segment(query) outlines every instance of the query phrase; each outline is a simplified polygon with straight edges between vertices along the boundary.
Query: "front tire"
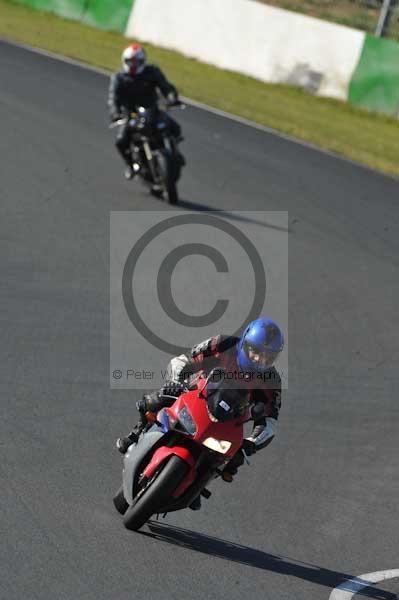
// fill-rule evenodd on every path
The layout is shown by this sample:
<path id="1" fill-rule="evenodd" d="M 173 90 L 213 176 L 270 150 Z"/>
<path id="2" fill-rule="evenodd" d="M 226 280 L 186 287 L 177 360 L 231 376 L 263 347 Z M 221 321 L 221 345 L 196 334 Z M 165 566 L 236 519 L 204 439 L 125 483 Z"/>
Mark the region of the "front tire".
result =
<path id="1" fill-rule="evenodd" d="M 163 506 L 170 498 L 172 493 L 183 480 L 187 473 L 189 467 L 186 462 L 177 456 L 173 455 L 149 484 L 147 488 L 137 501 L 127 510 L 123 520 L 124 525 L 127 529 L 136 531 L 145 524 L 147 520 Z"/>

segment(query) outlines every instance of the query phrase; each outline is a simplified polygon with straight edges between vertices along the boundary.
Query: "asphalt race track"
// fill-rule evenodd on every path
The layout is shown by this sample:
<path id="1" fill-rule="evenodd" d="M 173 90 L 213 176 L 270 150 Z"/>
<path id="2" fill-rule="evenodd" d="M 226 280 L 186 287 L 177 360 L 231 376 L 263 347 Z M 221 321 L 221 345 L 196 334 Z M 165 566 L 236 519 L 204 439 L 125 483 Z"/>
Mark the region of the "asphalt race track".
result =
<path id="1" fill-rule="evenodd" d="M 398 181 L 264 132 L 192 107 L 177 116 L 185 130 L 188 165 L 181 183 L 182 208 L 189 210 L 220 209 L 289 210 L 289 283 L 290 387 L 283 397 L 279 435 L 269 449 L 255 457 L 230 487 L 215 481 L 212 497 L 200 512 L 184 511 L 143 529 L 140 535 L 125 531 L 110 499 L 120 483 L 120 458 L 113 447 L 115 437 L 127 431 L 134 418 L 133 403 L 139 392 L 109 390 L 109 210 L 159 210 L 160 203 L 121 178 L 121 165 L 114 151 L 104 104 L 108 82 L 105 76 L 0 42 L 1 300 L 1 516 L 0 597 L 6 600 L 215 599 L 328 600 L 333 588 L 352 576 L 399 567 L 398 397 L 399 393 L 399 240 Z M 392 600 L 399 591 L 399 579 L 392 579 L 362 591 L 365 597 Z"/>

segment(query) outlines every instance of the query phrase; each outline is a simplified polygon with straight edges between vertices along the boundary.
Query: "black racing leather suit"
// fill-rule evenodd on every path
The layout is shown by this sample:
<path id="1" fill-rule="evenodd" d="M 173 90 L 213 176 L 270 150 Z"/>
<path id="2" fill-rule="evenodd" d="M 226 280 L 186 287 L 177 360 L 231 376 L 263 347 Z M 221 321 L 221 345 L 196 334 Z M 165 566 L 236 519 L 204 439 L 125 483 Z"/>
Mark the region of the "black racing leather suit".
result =
<path id="1" fill-rule="evenodd" d="M 166 78 L 160 69 L 154 65 L 146 65 L 141 73 L 134 76 L 123 72 L 118 72 L 111 77 L 108 98 L 108 104 L 111 120 L 116 120 L 121 116 L 134 111 L 140 106 L 147 108 L 157 108 L 158 96 L 158 91 L 172 103 L 177 100 L 177 90 Z M 116 140 L 116 146 L 124 161 L 130 166 L 132 162 L 130 147 L 130 139 L 131 133 L 128 122 L 119 128 Z M 159 111 L 159 116 L 167 125 L 172 136 L 177 140 L 181 135 L 181 126 L 165 112 Z"/>

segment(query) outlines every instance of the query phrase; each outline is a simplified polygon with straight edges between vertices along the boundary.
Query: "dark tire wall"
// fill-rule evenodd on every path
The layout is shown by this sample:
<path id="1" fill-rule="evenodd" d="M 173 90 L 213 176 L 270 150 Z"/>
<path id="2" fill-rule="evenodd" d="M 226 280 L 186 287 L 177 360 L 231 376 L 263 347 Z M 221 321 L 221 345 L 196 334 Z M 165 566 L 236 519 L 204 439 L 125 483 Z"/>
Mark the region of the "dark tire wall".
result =
<path id="1" fill-rule="evenodd" d="M 166 464 L 162 463 L 162 468 L 155 478 L 143 494 L 127 511 L 124 516 L 123 523 L 127 529 L 137 530 L 170 499 L 172 493 L 183 480 L 189 469 L 187 463 L 177 456 L 173 456 L 167 460 Z"/>

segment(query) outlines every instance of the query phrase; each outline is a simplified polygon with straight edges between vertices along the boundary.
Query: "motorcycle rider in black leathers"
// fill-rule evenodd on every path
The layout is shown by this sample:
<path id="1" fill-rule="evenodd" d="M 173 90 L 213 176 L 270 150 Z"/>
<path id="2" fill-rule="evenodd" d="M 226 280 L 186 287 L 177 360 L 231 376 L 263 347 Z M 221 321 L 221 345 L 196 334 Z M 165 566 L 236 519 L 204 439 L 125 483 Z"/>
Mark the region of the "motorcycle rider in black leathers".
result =
<path id="1" fill-rule="evenodd" d="M 116 121 L 134 111 L 140 106 L 147 108 L 152 108 L 158 112 L 158 118 L 163 120 L 168 127 L 178 160 L 184 165 L 184 158 L 178 150 L 177 145 L 182 139 L 180 125 L 166 113 L 158 109 L 158 89 L 166 99 L 170 107 L 178 103 L 178 94 L 176 89 L 166 78 L 160 69 L 154 65 L 146 64 L 146 55 L 144 49 L 138 44 L 130 44 L 122 54 L 122 64 L 123 70 L 113 75 L 110 82 L 108 101 L 111 121 Z M 129 122 L 120 126 L 116 140 L 116 147 L 126 164 L 125 177 L 130 180 L 136 173 L 138 166 L 134 164 L 130 146 L 131 130 Z"/>
<path id="2" fill-rule="evenodd" d="M 247 394 L 248 402 L 251 406 L 251 413 L 254 423 L 251 435 L 243 441 L 242 449 L 237 452 L 223 470 L 222 477 L 224 481 L 231 482 L 238 469 L 244 462 L 244 452 L 248 456 L 269 445 L 275 435 L 281 403 L 281 379 L 273 364 L 283 349 L 284 339 L 282 332 L 275 322 L 267 318 L 260 318 L 250 323 L 245 329 L 241 338 L 232 336 L 215 336 L 193 347 L 189 355 L 181 355 L 172 359 L 168 367 L 167 377 L 169 381 L 160 391 L 147 394 L 136 405 L 139 411 L 140 417 L 138 425 L 127 437 L 118 439 L 116 444 L 119 451 L 124 454 L 131 444 L 136 442 L 141 432 L 147 424 L 147 419 L 150 414 L 156 414 L 162 407 L 171 405 L 175 401 L 170 397 L 178 397 L 186 387 L 181 383 L 194 373 L 199 372 L 209 373 L 214 368 L 221 367 L 224 373 L 234 374 L 239 373 L 245 375 L 245 380 L 240 379 L 240 388 Z M 194 510 L 201 508 L 199 496 L 190 507 Z"/>

